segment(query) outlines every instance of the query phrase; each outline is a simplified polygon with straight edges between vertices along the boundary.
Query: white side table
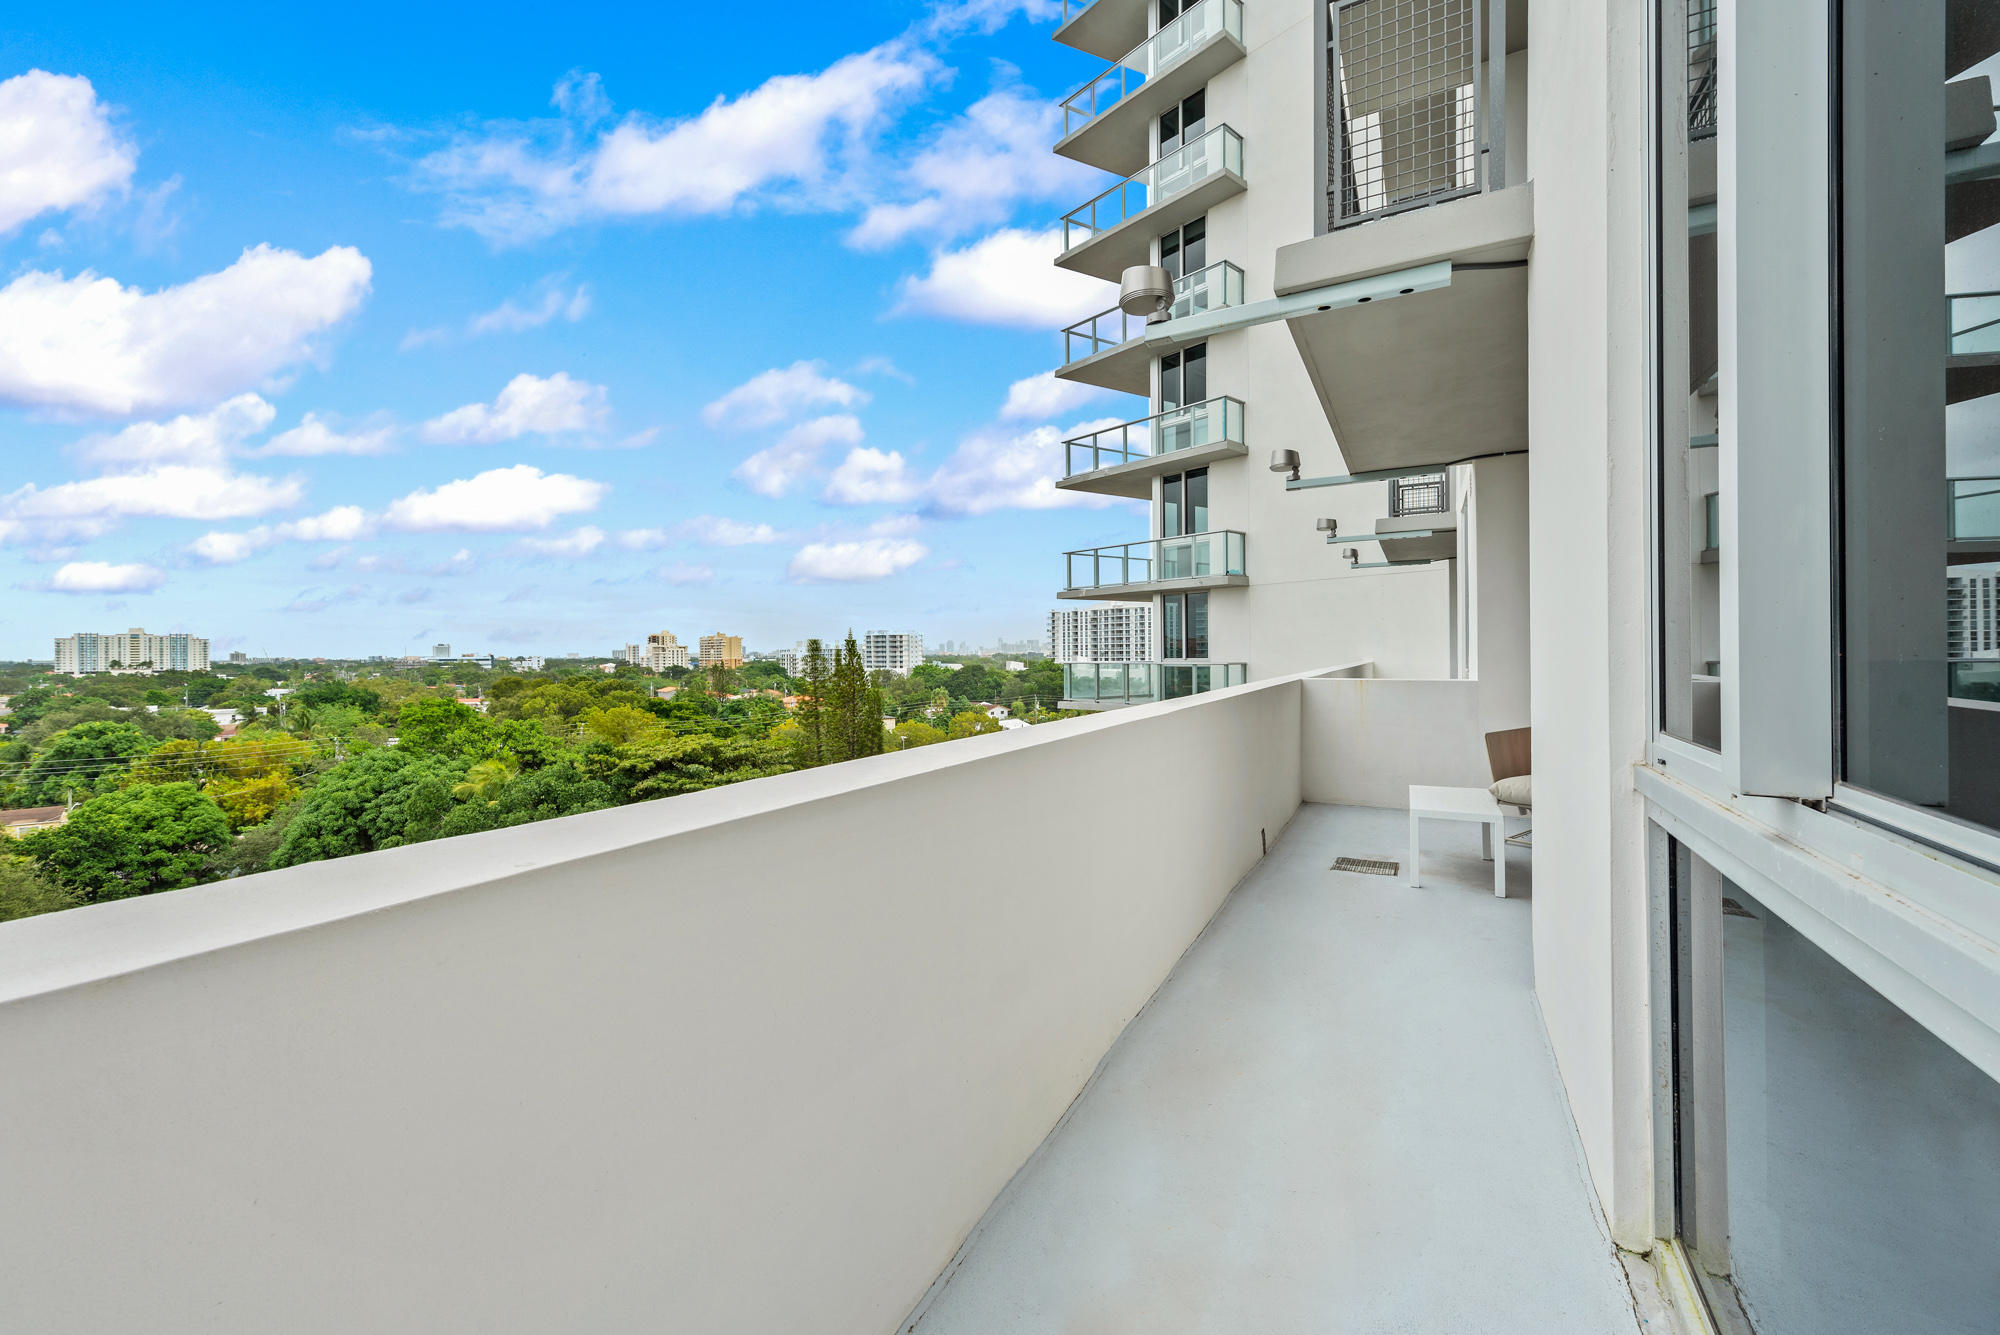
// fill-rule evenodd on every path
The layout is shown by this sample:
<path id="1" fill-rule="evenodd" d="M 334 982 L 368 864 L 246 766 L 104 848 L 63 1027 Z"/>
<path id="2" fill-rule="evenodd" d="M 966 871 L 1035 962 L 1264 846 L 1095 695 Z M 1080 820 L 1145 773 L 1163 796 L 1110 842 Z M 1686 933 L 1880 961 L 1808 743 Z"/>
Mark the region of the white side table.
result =
<path id="1" fill-rule="evenodd" d="M 1481 825 L 1482 855 L 1494 863 L 1494 894 L 1506 898 L 1504 813 L 1498 801 L 1486 789 L 1411 785 L 1409 791 L 1410 852 L 1409 886 L 1419 887 L 1420 825 L 1422 818 L 1476 822 Z"/>

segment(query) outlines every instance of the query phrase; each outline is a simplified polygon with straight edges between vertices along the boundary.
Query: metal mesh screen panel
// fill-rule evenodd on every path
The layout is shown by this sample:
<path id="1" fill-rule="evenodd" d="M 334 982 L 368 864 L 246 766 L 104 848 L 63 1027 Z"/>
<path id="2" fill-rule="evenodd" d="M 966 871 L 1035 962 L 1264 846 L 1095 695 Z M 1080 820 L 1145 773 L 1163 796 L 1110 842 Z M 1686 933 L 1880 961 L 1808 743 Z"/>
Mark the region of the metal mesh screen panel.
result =
<path id="1" fill-rule="evenodd" d="M 1443 473 L 1429 476 L 1397 479 L 1392 483 L 1391 514 L 1395 516 L 1444 512 L 1449 509 L 1447 478 Z"/>
<path id="2" fill-rule="evenodd" d="M 1713 136 L 1717 129 L 1716 0 L 1688 0 L 1687 17 L 1687 72 L 1688 128 L 1690 141 Z"/>
<path id="3" fill-rule="evenodd" d="M 1329 158 L 1333 222 L 1348 222 L 1477 188 L 1478 154 L 1475 88 L 1478 34 L 1474 0 L 1340 0 L 1331 11 L 1328 114 Z"/>

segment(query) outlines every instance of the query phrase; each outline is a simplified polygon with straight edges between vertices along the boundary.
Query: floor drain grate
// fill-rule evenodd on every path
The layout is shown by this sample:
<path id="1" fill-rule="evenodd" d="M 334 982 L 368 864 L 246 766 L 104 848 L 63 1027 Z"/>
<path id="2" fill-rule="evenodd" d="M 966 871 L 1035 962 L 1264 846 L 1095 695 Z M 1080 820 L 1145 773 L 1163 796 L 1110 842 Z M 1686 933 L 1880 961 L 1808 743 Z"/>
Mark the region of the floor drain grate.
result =
<path id="1" fill-rule="evenodd" d="M 1391 860 L 1375 858 L 1339 857 L 1332 866 L 1331 870 L 1382 876 L 1394 876 L 1398 874 L 1400 864 Z"/>

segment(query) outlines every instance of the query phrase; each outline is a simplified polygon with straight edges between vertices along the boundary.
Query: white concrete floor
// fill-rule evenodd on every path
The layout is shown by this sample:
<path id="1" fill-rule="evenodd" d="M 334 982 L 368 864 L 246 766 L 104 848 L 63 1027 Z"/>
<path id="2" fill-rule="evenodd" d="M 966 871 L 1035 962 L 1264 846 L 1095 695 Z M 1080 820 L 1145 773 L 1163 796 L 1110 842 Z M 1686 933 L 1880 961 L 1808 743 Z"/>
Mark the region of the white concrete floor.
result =
<path id="1" fill-rule="evenodd" d="M 1407 816 L 1402 812 L 1307 806 L 1123 1036 L 1069 1116 L 995 1204 L 912 1329 L 919 1334 L 1210 1332 L 1530 1333 L 1637 1331 L 1630 1293 L 1594 1205 L 1530 989 L 1530 853 L 1510 851 L 1508 901 L 1495 900 L 1473 824 L 1427 826 L 1423 889 L 1397 879 L 1329 871 L 1340 854 L 1407 859 Z"/>

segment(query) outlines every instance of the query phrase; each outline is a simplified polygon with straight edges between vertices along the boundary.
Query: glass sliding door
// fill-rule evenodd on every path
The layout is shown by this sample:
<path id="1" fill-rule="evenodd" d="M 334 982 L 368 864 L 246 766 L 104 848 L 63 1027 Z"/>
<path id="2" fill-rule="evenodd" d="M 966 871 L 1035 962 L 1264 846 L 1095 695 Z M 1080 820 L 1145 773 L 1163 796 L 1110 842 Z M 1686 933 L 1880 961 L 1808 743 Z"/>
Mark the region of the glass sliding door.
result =
<path id="1" fill-rule="evenodd" d="M 2000 1328 L 2000 1085 L 1821 949 L 1764 902 L 1728 880 L 1685 846 L 1668 841 L 1674 943 L 1676 1214 L 1701 1290 L 1722 1329 L 1768 1335 L 1968 1335 Z"/>
<path id="2" fill-rule="evenodd" d="M 1994 80 L 2000 73 L 2000 0 L 1910 5 L 1893 0 L 1841 0 L 1841 319 L 1842 435 L 1839 456 L 1841 771 L 1844 782 L 1946 822 L 2000 828 L 2000 715 L 1984 685 L 2000 675 L 2000 649 L 1989 648 L 1996 612 L 1973 593 L 2000 569 L 2000 544 L 1982 508 L 2000 471 L 2000 297 L 2000 173 L 1991 168 Z"/>
<path id="3" fill-rule="evenodd" d="M 1715 61 L 1717 38 L 1713 0 L 1657 0 L 1656 115 L 1657 227 L 1655 312 L 1657 354 L 1655 516 L 1658 623 L 1658 727 L 1667 735 L 1711 749 L 1720 748 L 1722 675 L 1719 549 L 1712 518 L 1719 477 L 1719 379 Z"/>

